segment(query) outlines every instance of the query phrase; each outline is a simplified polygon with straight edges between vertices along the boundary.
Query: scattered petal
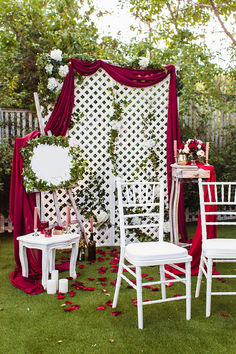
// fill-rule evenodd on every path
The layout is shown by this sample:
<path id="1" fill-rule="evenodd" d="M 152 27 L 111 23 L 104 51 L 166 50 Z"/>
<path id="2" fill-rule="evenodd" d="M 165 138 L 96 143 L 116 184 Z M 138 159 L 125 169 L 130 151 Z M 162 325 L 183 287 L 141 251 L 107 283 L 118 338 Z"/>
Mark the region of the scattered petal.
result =
<path id="1" fill-rule="evenodd" d="M 59 344 L 63 342 L 62 340 L 58 340 L 58 342 Z"/>
<path id="2" fill-rule="evenodd" d="M 175 294 L 174 293 L 173 297 L 177 297 L 181 296 L 181 294 L 177 294 L 179 293 Z"/>
<path id="3" fill-rule="evenodd" d="M 83 269 L 84 267 L 83 263 L 82 265 L 81 263 L 78 267 L 79 269 Z"/>
<path id="4" fill-rule="evenodd" d="M 170 282 L 166 284 L 166 287 L 171 287 L 173 284 Z"/>
<path id="5" fill-rule="evenodd" d="M 104 258 L 100 257 L 98 257 L 98 261 L 100 262 L 104 262 L 105 261 Z"/>
<path id="6" fill-rule="evenodd" d="M 69 296 L 73 297 L 76 293 L 76 291 L 70 291 L 68 292 Z"/>
<path id="7" fill-rule="evenodd" d="M 92 281 L 96 279 L 92 277 L 88 277 L 88 280 Z"/>
<path id="8" fill-rule="evenodd" d="M 87 290 L 90 291 L 94 291 L 96 289 L 93 287 L 87 287 Z"/>
<path id="9" fill-rule="evenodd" d="M 106 277 L 102 277 L 97 279 L 100 281 L 107 281 L 107 278 Z"/>
<path id="10" fill-rule="evenodd" d="M 105 310 L 105 306 L 103 305 L 96 307 L 97 310 Z"/>
<path id="11" fill-rule="evenodd" d="M 152 286 L 148 285 L 143 286 L 148 289 L 152 289 Z"/>
<path id="12" fill-rule="evenodd" d="M 106 282 L 102 282 L 101 285 L 103 286 L 107 286 L 107 283 Z"/>
<path id="13" fill-rule="evenodd" d="M 65 278 L 69 279 L 67 280 L 73 280 L 73 278 L 69 276 Z"/>
<path id="14" fill-rule="evenodd" d="M 106 302 L 106 305 L 110 307 L 112 307 L 112 301 L 110 300 Z"/>
<path id="15" fill-rule="evenodd" d="M 228 314 L 224 313 L 219 314 L 224 317 L 228 317 Z"/>
<path id="16" fill-rule="evenodd" d="M 114 285 L 115 287 L 116 283 L 116 280 L 112 282 L 111 281 L 111 285 Z"/>
<path id="17" fill-rule="evenodd" d="M 154 288 L 152 288 L 152 291 L 159 291 L 161 289 L 158 287 Z"/>
<path id="18" fill-rule="evenodd" d="M 146 280 L 149 281 L 153 280 L 153 277 L 147 277 Z"/>
<path id="19" fill-rule="evenodd" d="M 102 291 L 103 293 L 107 293 L 107 290 L 103 288 Z"/>
<path id="20" fill-rule="evenodd" d="M 149 274 L 144 273 L 143 272 L 142 277 L 145 277 Z"/>
<path id="21" fill-rule="evenodd" d="M 128 289 L 132 289 L 134 288 L 130 285 L 127 285 L 126 288 Z"/>
<path id="22" fill-rule="evenodd" d="M 111 343 L 114 343 L 116 341 L 113 339 L 109 339 L 110 344 Z"/>
<path id="23" fill-rule="evenodd" d="M 58 293 L 57 295 L 57 299 L 64 299 L 65 297 L 65 295 L 61 294 Z"/>
<path id="24" fill-rule="evenodd" d="M 72 301 L 65 301 L 66 304 L 72 304 Z"/>
<path id="25" fill-rule="evenodd" d="M 113 311 L 112 314 L 112 316 L 117 316 L 122 312 L 120 311 Z"/>

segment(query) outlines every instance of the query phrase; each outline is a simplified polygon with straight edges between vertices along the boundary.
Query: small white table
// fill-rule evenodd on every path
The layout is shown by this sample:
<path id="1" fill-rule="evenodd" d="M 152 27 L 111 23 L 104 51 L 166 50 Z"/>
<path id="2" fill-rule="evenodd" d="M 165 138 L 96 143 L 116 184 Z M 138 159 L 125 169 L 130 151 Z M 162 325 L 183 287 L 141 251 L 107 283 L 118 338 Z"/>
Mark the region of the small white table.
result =
<path id="1" fill-rule="evenodd" d="M 172 169 L 172 181 L 170 198 L 169 207 L 169 215 L 171 226 L 171 230 L 170 234 L 171 242 L 181 246 L 190 246 L 187 244 L 182 243 L 179 241 L 178 218 L 178 210 L 180 191 L 180 187 L 181 183 L 198 183 L 198 178 L 206 179 L 210 177 L 210 170 L 205 170 L 198 167 L 197 165 L 195 166 L 188 165 L 182 166 L 175 163 L 171 165 Z"/>
<path id="2" fill-rule="evenodd" d="M 28 269 L 27 248 L 38 249 L 42 250 L 42 285 L 46 290 L 48 277 L 50 272 L 55 269 L 55 261 L 56 249 L 61 249 L 71 247 L 70 266 L 70 277 L 76 280 L 76 263 L 78 252 L 78 248 L 80 236 L 81 235 L 73 233 L 69 234 L 52 235 L 52 237 L 46 237 L 42 234 L 39 233 L 39 236 L 34 236 L 33 233 L 27 235 L 16 237 L 19 242 L 19 255 L 22 267 L 22 274 L 24 277 L 28 277 Z"/>

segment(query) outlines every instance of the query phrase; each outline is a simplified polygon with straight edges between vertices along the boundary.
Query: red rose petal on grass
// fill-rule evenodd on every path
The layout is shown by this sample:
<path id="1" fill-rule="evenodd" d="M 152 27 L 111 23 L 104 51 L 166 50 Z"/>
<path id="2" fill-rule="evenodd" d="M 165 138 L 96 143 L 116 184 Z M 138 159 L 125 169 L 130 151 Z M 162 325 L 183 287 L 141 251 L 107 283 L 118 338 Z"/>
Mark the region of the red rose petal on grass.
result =
<path id="1" fill-rule="evenodd" d="M 153 277 L 147 277 L 146 280 L 149 281 L 153 280 Z"/>
<path id="2" fill-rule="evenodd" d="M 94 291 L 96 289 L 93 287 L 87 287 L 87 290 L 90 291 Z"/>
<path id="3" fill-rule="evenodd" d="M 81 263 L 78 267 L 79 269 L 83 269 L 84 267 L 83 263 L 82 265 Z"/>
<path id="4" fill-rule="evenodd" d="M 69 280 L 73 280 L 73 278 L 69 276 L 65 277 Z"/>
<path id="5" fill-rule="evenodd" d="M 152 291 L 159 291 L 161 289 L 158 287 L 154 288 L 152 288 Z"/>
<path id="6" fill-rule="evenodd" d="M 72 311 L 72 308 L 70 307 L 68 308 L 64 308 L 64 312 L 65 311 L 69 312 Z"/>
<path id="7" fill-rule="evenodd" d="M 101 267 L 96 269 L 98 270 L 100 274 L 102 274 L 106 272 L 108 268 L 104 267 Z"/>
<path id="8" fill-rule="evenodd" d="M 111 281 L 111 285 L 114 285 L 115 287 L 116 283 L 116 280 L 112 282 Z"/>
<path id="9" fill-rule="evenodd" d="M 148 285 L 145 285 L 147 286 L 143 286 L 148 289 L 152 289 L 152 286 Z"/>
<path id="10" fill-rule="evenodd" d="M 110 272 L 114 273 L 118 273 L 118 268 L 113 268 L 115 269 L 110 269 Z"/>
<path id="11" fill-rule="evenodd" d="M 133 299 L 131 300 L 134 305 L 137 306 L 137 299 Z"/>
<path id="12" fill-rule="evenodd" d="M 72 310 L 75 310 L 80 308 L 80 305 L 75 305 L 77 304 L 71 306 Z"/>
<path id="13" fill-rule="evenodd" d="M 100 262 L 104 262 L 105 261 L 104 258 L 100 257 L 98 257 L 98 261 Z"/>
<path id="14" fill-rule="evenodd" d="M 92 277 L 88 277 L 88 280 L 92 281 L 96 279 Z"/>
<path id="15" fill-rule="evenodd" d="M 229 315 L 225 313 L 221 313 L 220 315 L 224 317 L 227 317 Z"/>
<path id="16" fill-rule="evenodd" d="M 134 288 L 130 285 L 127 285 L 126 288 L 128 289 L 132 289 Z"/>
<path id="17" fill-rule="evenodd" d="M 110 307 L 112 307 L 112 301 L 110 300 L 106 302 L 106 305 Z"/>
<path id="18" fill-rule="evenodd" d="M 171 287 L 173 284 L 170 282 L 166 284 L 166 287 Z"/>
<path id="19" fill-rule="evenodd" d="M 179 293 L 175 294 L 174 293 L 173 297 L 177 297 L 181 296 L 181 294 L 177 294 Z"/>
<path id="20" fill-rule="evenodd" d="M 229 280 L 225 280 L 225 283 L 229 283 L 230 281 Z"/>
<path id="21" fill-rule="evenodd" d="M 111 260 L 110 263 L 112 265 L 118 265 L 116 264 L 120 261 L 118 260 Z"/>
<path id="22" fill-rule="evenodd" d="M 107 278 L 105 277 L 102 277 L 98 278 L 98 280 L 104 282 L 102 281 L 107 281 Z"/>
<path id="23" fill-rule="evenodd" d="M 72 304 L 72 301 L 65 301 L 66 304 Z"/>
<path id="24" fill-rule="evenodd" d="M 121 312 L 122 311 L 113 311 L 112 314 L 112 316 L 116 316 L 115 317 L 119 315 Z"/>
<path id="25" fill-rule="evenodd" d="M 103 305 L 96 307 L 97 310 L 105 310 L 105 306 Z"/>
<path id="26" fill-rule="evenodd" d="M 107 283 L 105 282 L 101 282 L 102 287 L 103 286 L 107 286 Z"/>
<path id="27" fill-rule="evenodd" d="M 144 273 L 143 272 L 142 277 L 145 277 L 149 274 Z"/>
<path id="28" fill-rule="evenodd" d="M 130 281 L 136 285 L 136 280 L 132 280 Z"/>
<path id="29" fill-rule="evenodd" d="M 65 257 L 61 257 L 61 260 L 67 260 L 69 258 Z"/>
<path id="30" fill-rule="evenodd" d="M 107 293 L 108 291 L 107 290 L 103 288 L 102 291 L 103 293 Z"/>
<path id="31" fill-rule="evenodd" d="M 80 273 L 75 274 L 77 275 L 78 278 L 80 275 Z"/>
<path id="32" fill-rule="evenodd" d="M 73 297 L 76 293 L 76 291 L 70 291 L 68 292 L 69 296 Z"/>
<path id="33" fill-rule="evenodd" d="M 57 294 L 57 299 L 64 299 L 65 297 L 65 295 L 61 294 Z"/>

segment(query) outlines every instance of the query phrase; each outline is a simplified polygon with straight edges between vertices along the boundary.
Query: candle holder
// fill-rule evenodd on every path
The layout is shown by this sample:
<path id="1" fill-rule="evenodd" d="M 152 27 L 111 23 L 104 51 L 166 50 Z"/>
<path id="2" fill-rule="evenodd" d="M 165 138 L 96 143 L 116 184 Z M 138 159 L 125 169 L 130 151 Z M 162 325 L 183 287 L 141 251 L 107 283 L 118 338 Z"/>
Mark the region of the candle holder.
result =
<path id="1" fill-rule="evenodd" d="M 38 229 L 36 227 L 34 230 L 33 236 L 39 236 Z"/>

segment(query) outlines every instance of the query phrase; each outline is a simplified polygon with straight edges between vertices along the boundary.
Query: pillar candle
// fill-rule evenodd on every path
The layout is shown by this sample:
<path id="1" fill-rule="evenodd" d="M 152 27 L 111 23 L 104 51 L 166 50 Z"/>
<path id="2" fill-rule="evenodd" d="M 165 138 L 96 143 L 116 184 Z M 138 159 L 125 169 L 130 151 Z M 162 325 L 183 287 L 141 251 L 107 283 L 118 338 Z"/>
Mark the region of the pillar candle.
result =
<path id="1" fill-rule="evenodd" d="M 59 282 L 59 292 L 63 293 L 67 293 L 68 291 L 68 279 L 60 279 Z"/>
<path id="2" fill-rule="evenodd" d="M 38 213 L 38 209 L 39 208 L 35 207 L 34 212 L 34 229 L 37 229 L 37 221 Z"/>
<path id="3" fill-rule="evenodd" d="M 69 227 L 71 223 L 71 211 L 69 206 L 67 206 L 67 227 Z"/>
<path id="4" fill-rule="evenodd" d="M 56 294 L 56 280 L 50 279 L 51 280 L 47 280 L 47 294 Z"/>
<path id="5" fill-rule="evenodd" d="M 174 145 L 174 158 L 177 159 L 177 140 L 175 140 L 173 141 Z"/>
<path id="6" fill-rule="evenodd" d="M 58 290 L 58 280 L 59 278 L 58 273 L 59 275 L 58 270 L 52 270 L 51 275 L 51 279 L 56 281 L 56 290 Z"/>
<path id="7" fill-rule="evenodd" d="M 91 233 L 93 233 L 93 218 L 90 219 Z"/>
<path id="8" fill-rule="evenodd" d="M 209 142 L 206 142 L 206 163 L 208 163 L 209 151 Z"/>

